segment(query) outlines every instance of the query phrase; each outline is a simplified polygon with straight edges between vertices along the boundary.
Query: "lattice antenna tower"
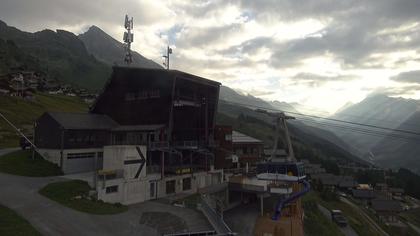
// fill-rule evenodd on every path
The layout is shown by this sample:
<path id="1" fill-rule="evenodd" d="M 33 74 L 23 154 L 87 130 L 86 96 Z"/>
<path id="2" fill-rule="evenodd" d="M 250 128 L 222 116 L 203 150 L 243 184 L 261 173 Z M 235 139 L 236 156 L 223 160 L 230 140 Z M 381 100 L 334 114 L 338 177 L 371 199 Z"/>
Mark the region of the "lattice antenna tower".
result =
<path id="1" fill-rule="evenodd" d="M 125 56 L 124 60 L 127 65 L 129 65 L 132 63 L 132 59 L 131 44 L 133 42 L 133 38 L 134 34 L 131 32 L 133 29 L 133 17 L 130 19 L 128 15 L 125 16 L 125 21 L 124 26 L 126 30 L 124 33 L 123 39 L 125 48 Z"/>

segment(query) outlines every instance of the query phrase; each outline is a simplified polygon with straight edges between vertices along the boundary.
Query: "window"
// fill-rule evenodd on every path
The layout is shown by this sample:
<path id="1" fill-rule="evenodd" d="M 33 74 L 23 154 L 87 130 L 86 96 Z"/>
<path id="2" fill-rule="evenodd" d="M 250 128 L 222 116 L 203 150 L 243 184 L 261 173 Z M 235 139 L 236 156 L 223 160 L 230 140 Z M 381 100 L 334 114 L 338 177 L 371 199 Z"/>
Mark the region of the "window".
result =
<path id="1" fill-rule="evenodd" d="M 154 198 L 155 196 L 155 182 L 151 182 L 150 185 L 150 198 Z"/>
<path id="2" fill-rule="evenodd" d="M 166 194 L 170 194 L 175 193 L 175 180 L 169 180 L 171 181 L 167 181 L 166 184 Z"/>
<path id="3" fill-rule="evenodd" d="M 183 184 L 183 191 L 190 190 L 191 188 L 191 178 L 184 178 L 182 182 Z"/>
<path id="4" fill-rule="evenodd" d="M 158 90 L 153 90 L 149 91 L 149 97 L 152 98 L 159 98 L 160 96 L 160 91 Z"/>
<path id="5" fill-rule="evenodd" d="M 118 185 L 116 185 L 112 186 L 106 187 L 106 192 L 107 194 L 112 193 L 118 192 Z"/>
<path id="6" fill-rule="evenodd" d="M 232 135 L 230 134 L 226 134 L 225 137 L 226 142 L 227 141 L 231 141 L 232 139 Z"/>
<path id="7" fill-rule="evenodd" d="M 67 155 L 67 159 L 76 159 L 89 158 L 93 158 L 95 156 L 95 152 L 90 152 L 88 153 L 68 153 Z"/>
<path id="8" fill-rule="evenodd" d="M 134 93 L 126 93 L 125 96 L 125 100 L 128 101 L 134 101 L 136 98 Z"/>
<path id="9" fill-rule="evenodd" d="M 138 98 L 139 100 L 143 99 L 147 99 L 148 97 L 148 95 L 147 91 L 140 91 L 138 94 Z"/>

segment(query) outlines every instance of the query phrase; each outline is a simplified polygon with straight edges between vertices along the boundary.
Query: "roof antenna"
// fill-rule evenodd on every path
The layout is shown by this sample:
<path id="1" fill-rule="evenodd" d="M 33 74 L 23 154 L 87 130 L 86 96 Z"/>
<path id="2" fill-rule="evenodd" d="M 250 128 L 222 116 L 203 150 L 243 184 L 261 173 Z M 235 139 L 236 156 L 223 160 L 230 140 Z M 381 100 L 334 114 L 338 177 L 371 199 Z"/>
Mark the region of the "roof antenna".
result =
<path id="1" fill-rule="evenodd" d="M 167 51 L 166 55 L 161 56 L 166 59 L 165 60 L 163 63 L 164 66 L 166 66 L 166 69 L 169 70 L 170 54 L 172 54 L 172 48 L 169 47 L 169 44 L 167 47 Z"/>
<path id="2" fill-rule="evenodd" d="M 133 42 L 133 33 L 131 33 L 131 31 L 133 28 L 133 18 L 132 16 L 130 20 L 127 14 L 125 17 L 125 21 L 124 25 L 126 30 L 127 30 L 124 34 L 123 39 L 126 53 L 125 56 L 124 60 L 127 65 L 130 65 L 132 62 L 131 43 Z"/>

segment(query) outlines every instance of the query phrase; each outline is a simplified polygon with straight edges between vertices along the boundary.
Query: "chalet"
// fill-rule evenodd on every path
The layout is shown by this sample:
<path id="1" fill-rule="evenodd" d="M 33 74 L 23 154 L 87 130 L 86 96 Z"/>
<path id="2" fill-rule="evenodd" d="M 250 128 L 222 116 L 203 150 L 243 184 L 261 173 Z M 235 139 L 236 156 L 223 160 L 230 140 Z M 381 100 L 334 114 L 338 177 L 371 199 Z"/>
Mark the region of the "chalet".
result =
<path id="1" fill-rule="evenodd" d="M 402 212 L 402 208 L 401 204 L 397 201 L 393 200 L 383 200 L 376 199 L 372 200 L 372 208 L 376 213 L 377 217 L 383 222 L 390 223 L 394 222 L 398 222 L 398 213 Z"/>
<path id="2" fill-rule="evenodd" d="M 216 149 L 216 161 L 215 159 L 216 168 L 223 168 L 227 169 L 241 167 L 251 166 L 255 166 L 256 162 L 262 161 L 263 143 L 262 141 L 241 133 L 237 131 L 233 131 L 231 126 L 223 126 L 217 125 L 215 131 L 215 138 L 217 142 L 218 146 Z"/>
<path id="3" fill-rule="evenodd" d="M 350 176 L 340 176 L 334 175 L 330 173 L 320 173 L 318 174 L 313 174 L 311 175 L 311 179 L 315 180 L 322 184 L 324 188 L 332 190 L 338 189 L 342 191 L 346 191 L 350 192 L 354 188 L 357 186 L 357 182 Z M 306 167 L 305 170 L 306 172 Z"/>
<path id="4" fill-rule="evenodd" d="M 113 72 L 103 91 L 92 106 L 88 114 L 45 113 L 36 121 L 35 142 L 45 158 L 59 165 L 65 173 L 95 171 L 95 185 L 99 199 L 110 202 L 134 203 L 181 193 L 193 192 L 222 182 L 222 172 L 214 169 L 214 153 L 215 143 L 214 139 L 215 117 L 217 109 L 220 83 L 179 71 L 173 70 L 114 67 Z"/>
<path id="5" fill-rule="evenodd" d="M 232 131 L 232 138 L 233 152 L 238 158 L 238 162 L 240 166 L 244 167 L 248 165 L 255 165 L 257 162 L 262 161 L 263 143 L 262 141 L 236 131 Z"/>
<path id="6" fill-rule="evenodd" d="M 393 199 L 398 200 L 402 200 L 402 196 L 404 195 L 404 189 L 400 188 L 396 188 L 390 187 L 388 190 L 390 194 L 391 194 Z"/>
<path id="7" fill-rule="evenodd" d="M 374 191 L 370 189 L 353 189 L 352 191 L 352 195 L 354 198 L 359 200 L 365 203 L 365 204 L 369 204 L 371 201 L 371 200 L 376 198 L 376 195 Z"/>

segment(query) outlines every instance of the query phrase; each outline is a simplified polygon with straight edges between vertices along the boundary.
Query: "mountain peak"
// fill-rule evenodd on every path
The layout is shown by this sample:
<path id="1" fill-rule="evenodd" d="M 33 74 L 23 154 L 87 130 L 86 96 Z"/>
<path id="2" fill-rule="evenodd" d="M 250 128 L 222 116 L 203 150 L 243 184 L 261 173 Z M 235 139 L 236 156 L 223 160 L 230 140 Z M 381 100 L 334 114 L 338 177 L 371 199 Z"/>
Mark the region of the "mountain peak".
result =
<path id="1" fill-rule="evenodd" d="M 90 28 L 84 33 L 89 32 L 96 32 L 105 33 L 102 29 L 95 25 L 91 25 L 93 26 L 88 27 Z"/>

